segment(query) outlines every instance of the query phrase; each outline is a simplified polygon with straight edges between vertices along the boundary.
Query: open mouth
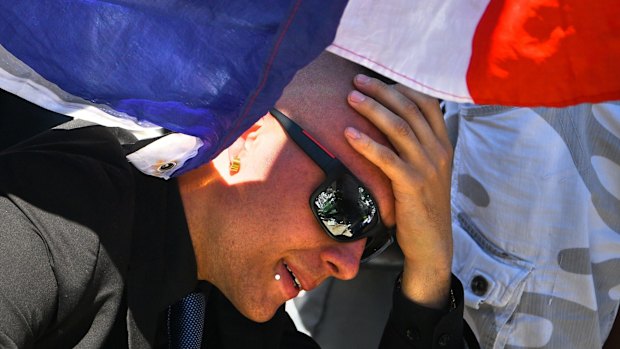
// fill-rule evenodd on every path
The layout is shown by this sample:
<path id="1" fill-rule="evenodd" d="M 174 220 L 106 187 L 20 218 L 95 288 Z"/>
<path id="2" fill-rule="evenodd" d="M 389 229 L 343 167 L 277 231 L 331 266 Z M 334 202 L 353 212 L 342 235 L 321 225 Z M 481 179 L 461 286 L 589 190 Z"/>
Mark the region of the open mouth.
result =
<path id="1" fill-rule="evenodd" d="M 291 276 L 295 288 L 299 290 L 301 290 L 301 285 L 299 280 L 290 268 L 286 262 L 283 262 L 284 265 Z"/>

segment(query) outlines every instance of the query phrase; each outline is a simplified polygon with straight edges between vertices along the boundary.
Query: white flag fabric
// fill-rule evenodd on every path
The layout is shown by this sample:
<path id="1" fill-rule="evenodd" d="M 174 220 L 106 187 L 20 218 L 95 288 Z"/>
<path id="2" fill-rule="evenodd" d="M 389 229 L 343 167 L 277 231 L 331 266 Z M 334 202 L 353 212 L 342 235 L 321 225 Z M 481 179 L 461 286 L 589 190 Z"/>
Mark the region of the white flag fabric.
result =
<path id="1" fill-rule="evenodd" d="M 454 0 L 432 1 L 388 0 L 351 0 L 345 9 L 334 42 L 328 49 L 332 52 L 372 69 L 396 81 L 420 91 L 448 101 L 519 106 L 565 106 L 588 102 L 597 102 L 620 99 L 620 8 L 616 0 L 600 0 L 593 2 L 577 0 Z"/>

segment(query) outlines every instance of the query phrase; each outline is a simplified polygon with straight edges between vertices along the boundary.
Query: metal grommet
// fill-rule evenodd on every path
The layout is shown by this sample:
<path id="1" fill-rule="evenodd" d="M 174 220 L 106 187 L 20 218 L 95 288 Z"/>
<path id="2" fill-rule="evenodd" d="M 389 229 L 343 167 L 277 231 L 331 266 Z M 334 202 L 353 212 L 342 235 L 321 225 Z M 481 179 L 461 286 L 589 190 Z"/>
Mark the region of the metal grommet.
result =
<path id="1" fill-rule="evenodd" d="M 474 294 L 478 296 L 482 296 L 486 294 L 488 290 L 489 284 L 489 282 L 484 277 L 480 275 L 476 275 L 472 280 L 470 286 L 471 289 Z"/>
<path id="2" fill-rule="evenodd" d="M 172 161 L 171 161 L 169 162 L 168 162 L 159 166 L 157 170 L 157 171 L 162 172 L 164 172 L 170 170 L 176 166 L 176 162 Z"/>

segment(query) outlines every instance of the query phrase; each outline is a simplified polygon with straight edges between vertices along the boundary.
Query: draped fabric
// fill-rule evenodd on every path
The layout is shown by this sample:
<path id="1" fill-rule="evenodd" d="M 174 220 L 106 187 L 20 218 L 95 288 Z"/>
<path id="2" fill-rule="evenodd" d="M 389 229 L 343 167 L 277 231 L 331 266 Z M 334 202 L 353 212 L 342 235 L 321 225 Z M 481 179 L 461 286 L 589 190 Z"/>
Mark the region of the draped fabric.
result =
<path id="1" fill-rule="evenodd" d="M 587 102 L 598 102 L 620 99 L 620 7 L 617 0 L 470 0 L 420 1 L 398 0 L 353 0 L 346 8 L 333 45 L 329 47 L 330 51 L 375 70 L 399 82 L 426 93 L 449 101 L 518 106 L 566 106 Z"/>
<path id="2" fill-rule="evenodd" d="M 518 106 L 563 106 L 620 99 L 620 8 L 615 0 L 588 2 L 577 0 L 480 0 L 464 1 L 352 0 L 347 6 L 347 1 L 273 0 L 260 1 L 222 0 L 205 1 L 187 0 L 0 0 L 0 87 L 47 109 L 71 116 L 141 132 L 143 137 L 153 137 L 161 127 L 196 138 L 179 145 L 167 144 L 159 146 L 174 150 L 175 154 L 162 159 L 139 155 L 155 165 L 145 164 L 141 170 L 154 175 L 162 164 L 174 163 L 178 165 L 162 177 L 176 176 L 209 161 L 270 109 L 296 71 L 310 62 L 325 48 L 348 59 L 366 66 L 412 88 L 449 101 Z"/>
<path id="3" fill-rule="evenodd" d="M 266 0 L 262 1 L 219 0 L 205 1 L 183 0 L 0 0 L 0 87 L 46 108 L 68 115 L 87 118 L 97 116 L 112 123 L 120 122 L 127 128 L 151 127 L 155 125 L 200 138 L 202 146 L 176 175 L 205 163 L 227 146 L 272 107 L 296 71 L 318 56 L 332 40 L 346 1 Z"/>

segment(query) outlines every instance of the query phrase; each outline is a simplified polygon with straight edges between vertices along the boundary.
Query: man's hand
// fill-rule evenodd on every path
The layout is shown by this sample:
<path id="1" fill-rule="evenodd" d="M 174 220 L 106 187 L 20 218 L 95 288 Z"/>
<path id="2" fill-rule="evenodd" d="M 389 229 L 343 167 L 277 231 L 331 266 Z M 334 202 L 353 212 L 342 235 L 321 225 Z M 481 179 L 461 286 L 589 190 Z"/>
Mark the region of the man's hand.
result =
<path id="1" fill-rule="evenodd" d="M 446 307 L 450 287 L 452 254 L 452 239 L 450 209 L 450 191 L 452 148 L 441 111 L 437 100 L 400 85 L 387 85 L 378 80 L 359 75 L 353 80 L 357 90 L 349 94 L 348 100 L 351 107 L 372 122 L 391 142 L 393 149 L 382 145 L 355 129 L 347 128 L 345 134 L 352 147 L 382 170 L 391 181 L 395 199 L 396 237 L 405 257 L 401 289 L 406 297 L 419 304 L 436 308 Z"/>

